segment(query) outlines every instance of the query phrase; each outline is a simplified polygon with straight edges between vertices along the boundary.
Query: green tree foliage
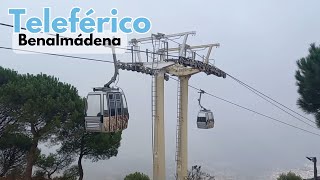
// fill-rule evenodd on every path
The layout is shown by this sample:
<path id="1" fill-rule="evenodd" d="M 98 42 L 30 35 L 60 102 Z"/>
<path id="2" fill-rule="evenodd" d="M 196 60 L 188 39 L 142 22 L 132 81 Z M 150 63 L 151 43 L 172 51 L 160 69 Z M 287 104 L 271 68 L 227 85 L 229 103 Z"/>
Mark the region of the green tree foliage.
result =
<path id="1" fill-rule="evenodd" d="M 13 81 L 17 79 L 18 77 L 18 73 L 15 71 L 8 69 L 6 69 L 0 66 L 0 86 L 1 86 L 8 83 L 9 81 Z"/>
<path id="2" fill-rule="evenodd" d="M 70 85 L 59 82 L 57 78 L 41 74 L 42 75 L 34 75 L 26 74 L 28 75 L 23 75 L 14 81 L 10 81 L 2 86 L 0 89 L 0 104 L 4 105 L 12 110 L 9 116 L 18 120 L 15 126 L 20 127 L 20 131 L 31 138 L 31 145 L 27 157 L 27 162 L 24 180 L 31 180 L 33 166 L 36 161 L 36 153 L 39 142 L 46 141 L 57 133 L 61 127 L 62 124 L 75 118 L 79 118 L 83 110 L 83 102 L 77 93 L 76 89 Z"/>
<path id="3" fill-rule="evenodd" d="M 290 172 L 286 174 L 284 173 L 283 173 L 276 179 L 279 180 L 302 180 L 302 178 L 294 173 L 292 172 Z"/>
<path id="4" fill-rule="evenodd" d="M 123 179 L 125 180 L 150 180 L 150 178 L 146 175 L 142 173 L 138 172 L 134 172 L 136 173 L 132 173 L 128 175 Z"/>
<path id="5" fill-rule="evenodd" d="M 309 49 L 309 54 L 305 57 L 297 61 L 298 69 L 295 76 L 297 81 L 298 89 L 300 96 L 298 100 L 298 105 L 307 113 L 315 115 L 318 127 L 320 127 L 320 47 L 316 47 L 315 43 L 311 45 Z"/>
<path id="6" fill-rule="evenodd" d="M 78 167 L 75 165 L 65 170 L 61 176 L 57 175 L 56 173 L 54 177 L 50 177 L 52 176 L 52 174 L 49 178 L 48 175 L 45 171 L 41 171 L 41 170 L 35 172 L 34 177 L 33 175 L 32 180 L 77 180 L 78 178 Z"/>
<path id="7" fill-rule="evenodd" d="M 10 112 L 13 110 L 9 108 L 2 104 L 0 104 L 0 139 L 2 138 L 2 134 L 3 134 L 8 124 L 16 122 L 15 121 L 15 119 L 9 116 L 9 112 Z M 17 80 L 19 76 L 18 76 L 17 72 L 14 71 L 9 69 L 6 69 L 0 66 L 0 87 L 6 84 L 10 81 L 12 81 Z"/>
<path id="8" fill-rule="evenodd" d="M 85 131 L 85 127 L 84 118 L 85 114 L 84 110 L 84 106 L 83 107 L 81 118 L 76 118 L 64 124 L 64 128 L 61 129 L 60 134 L 55 140 L 62 144 L 61 151 L 62 152 L 71 156 L 77 157 L 78 161 L 77 161 L 79 180 L 82 180 L 84 175 L 82 163 L 82 159 L 89 159 L 95 162 L 101 160 L 105 160 L 117 155 L 120 144 L 122 132 L 112 133 L 89 133 Z M 85 103 L 85 99 L 82 99 L 84 105 Z"/>
<path id="9" fill-rule="evenodd" d="M 51 153 L 47 156 L 43 154 L 38 157 L 37 160 L 35 164 L 39 169 L 37 173 L 39 175 L 45 176 L 46 178 L 51 179 L 52 179 L 52 175 L 55 173 L 59 173 L 64 169 L 70 165 L 73 161 L 74 160 L 70 157 L 63 154 L 55 154 Z"/>
<path id="10" fill-rule="evenodd" d="M 211 175 L 201 170 L 201 166 L 196 165 L 191 167 L 193 168 L 189 171 L 188 170 L 188 175 L 187 180 L 213 180 L 215 179 L 214 176 Z"/>
<path id="11" fill-rule="evenodd" d="M 31 144 L 31 139 L 28 137 L 22 134 L 5 133 L 1 139 L 0 140 L 0 177 L 3 177 L 8 175 L 9 174 L 17 174 L 17 171 L 21 171 L 24 167 L 26 163 L 26 156 L 27 152 L 30 148 Z"/>
<path id="12" fill-rule="evenodd" d="M 66 170 L 64 172 L 62 176 L 56 179 L 59 180 L 77 180 L 79 176 L 78 167 L 79 166 L 76 165 L 72 166 Z"/>
<path id="13" fill-rule="evenodd" d="M 121 136 L 122 132 L 112 133 L 89 133 L 85 132 L 84 125 L 84 119 L 79 119 L 66 126 L 65 127 L 63 132 L 61 132 L 62 144 L 61 151 L 71 156 L 78 156 L 78 166 L 79 180 L 82 180 L 84 174 L 82 164 L 82 159 L 89 159 L 95 162 L 96 161 L 108 159 L 118 154 L 118 149 L 120 146 Z"/>
<path id="14" fill-rule="evenodd" d="M 7 127 L 11 124 L 15 123 L 16 120 L 17 119 L 8 115 L 14 110 L 5 105 L 0 103 L 0 177 L 7 177 L 13 179 L 22 179 L 22 173 L 26 163 L 26 154 L 31 144 L 31 140 L 28 136 L 18 133 L 10 133 Z M 8 83 L 16 80 L 20 77 L 17 72 L 9 69 L 6 69 L 0 66 L 0 87 Z"/>
<path id="15" fill-rule="evenodd" d="M 61 156 L 69 156 L 78 160 L 77 165 L 64 171 L 61 177 L 56 176 L 52 179 L 69 180 L 74 180 L 78 177 L 82 180 L 83 176 L 82 159 L 89 159 L 93 161 L 104 160 L 117 155 L 122 132 L 104 134 L 98 133 L 86 133 L 84 126 L 84 99 L 79 97 L 75 88 L 70 85 L 60 82 L 56 78 L 42 74 L 38 75 L 20 75 L 13 71 L 0 68 L 0 118 L 8 125 L 8 120 L 12 119 L 14 123 L 9 123 L 10 127 L 5 127 L 15 134 L 19 134 L 29 139 L 29 145 L 24 155 L 25 163 L 24 177 L 21 179 L 30 180 L 32 175 L 34 165 L 37 165 L 37 169 L 35 179 L 52 178 L 51 175 L 55 172 L 61 172 L 63 168 L 69 165 L 62 162 Z M 61 146 L 60 150 L 57 155 L 39 156 L 40 152 L 38 148 L 38 143 L 51 142 Z"/>

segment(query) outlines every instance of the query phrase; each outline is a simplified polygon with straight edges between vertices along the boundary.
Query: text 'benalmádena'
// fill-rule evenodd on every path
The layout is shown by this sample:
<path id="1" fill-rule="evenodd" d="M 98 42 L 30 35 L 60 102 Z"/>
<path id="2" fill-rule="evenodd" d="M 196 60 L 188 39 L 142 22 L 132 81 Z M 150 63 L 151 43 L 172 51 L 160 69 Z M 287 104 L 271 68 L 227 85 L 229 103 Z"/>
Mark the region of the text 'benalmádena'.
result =
<path id="1" fill-rule="evenodd" d="M 27 34 L 20 33 L 19 36 L 19 46 L 70 46 L 120 46 L 121 44 L 121 38 L 94 38 L 92 32 L 89 37 L 85 38 L 82 37 L 82 34 L 78 35 L 78 37 L 76 38 L 64 37 L 60 37 L 60 35 L 56 33 L 55 37 L 43 38 L 27 38 Z"/>

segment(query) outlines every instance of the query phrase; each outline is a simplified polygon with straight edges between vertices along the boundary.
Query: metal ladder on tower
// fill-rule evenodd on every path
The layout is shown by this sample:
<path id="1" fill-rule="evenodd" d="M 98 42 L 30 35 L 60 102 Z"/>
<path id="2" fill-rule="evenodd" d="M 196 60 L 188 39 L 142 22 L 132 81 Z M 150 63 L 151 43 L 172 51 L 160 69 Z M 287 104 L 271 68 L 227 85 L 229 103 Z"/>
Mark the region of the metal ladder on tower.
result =
<path id="1" fill-rule="evenodd" d="M 152 153 L 156 153 L 154 151 L 154 124 L 156 120 L 157 115 L 156 114 L 156 105 L 157 101 L 156 88 L 156 82 L 155 77 L 156 79 L 155 75 L 152 76 L 151 87 L 151 104 L 152 110 L 151 108 L 152 113 L 151 111 L 152 119 Z"/>
<path id="2" fill-rule="evenodd" d="M 180 80 L 178 80 L 177 91 L 177 118 L 176 135 L 176 150 L 175 159 L 177 163 L 181 161 L 180 157 L 181 145 L 181 136 L 180 138 L 181 124 L 182 119 L 181 116 L 181 95 Z M 176 168 L 181 168 L 179 167 L 178 167 Z"/>

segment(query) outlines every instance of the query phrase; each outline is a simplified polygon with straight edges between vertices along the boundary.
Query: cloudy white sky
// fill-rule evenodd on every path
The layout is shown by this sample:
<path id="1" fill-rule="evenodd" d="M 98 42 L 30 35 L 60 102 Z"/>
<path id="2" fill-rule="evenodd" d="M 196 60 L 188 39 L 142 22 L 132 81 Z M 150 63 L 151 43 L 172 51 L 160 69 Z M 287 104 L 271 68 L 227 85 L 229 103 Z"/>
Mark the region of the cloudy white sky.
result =
<path id="1" fill-rule="evenodd" d="M 296 68 L 296 60 L 306 55 L 310 43 L 319 43 L 320 22 L 318 16 L 320 4 L 319 0 L 262 0 L 220 1 L 216 0 L 198 1 L 181 0 L 173 1 L 166 0 L 158 1 L 139 0 L 95 1 L 76 0 L 64 1 L 42 0 L 24 1 L 13 0 L 0 2 L 0 22 L 12 24 L 12 17 L 7 15 L 7 8 L 28 8 L 28 13 L 41 17 L 42 7 L 52 7 L 53 16 L 69 16 L 70 9 L 76 5 L 84 9 L 94 8 L 97 16 L 109 16 L 110 9 L 118 8 L 120 16 L 145 16 L 150 18 L 153 24 L 151 32 L 174 33 L 188 31 L 197 31 L 197 35 L 190 38 L 190 44 L 220 43 L 221 47 L 215 50 L 211 58 L 215 59 L 216 66 L 237 77 L 300 113 L 296 103 L 298 96 L 294 76 Z M 302 132 L 253 114 L 211 97 L 204 96 L 203 104 L 214 111 L 216 120 L 216 128 L 209 130 L 200 130 L 196 128 L 195 119 L 199 108 L 197 103 L 198 93 L 190 88 L 189 101 L 189 165 L 200 164 L 207 170 L 220 177 L 224 174 L 232 179 L 262 179 L 277 170 L 285 171 L 302 168 L 308 162 L 304 156 L 319 156 L 319 137 Z M 118 157 L 92 164 L 88 160 L 85 164 L 85 179 L 120 179 L 132 171 L 140 171 L 152 175 L 151 140 L 151 118 L 150 97 L 151 77 L 131 72 L 121 71 L 119 85 L 126 93 L 131 115 L 128 129 L 124 131 Z M 80 95 L 84 96 L 94 87 L 102 85 L 114 73 L 111 64 L 92 62 L 85 62 L 72 59 L 42 55 L 23 55 L 0 49 L 1 56 L 0 61 L 1 66 L 14 69 L 22 73 L 45 73 L 59 77 L 61 81 L 67 82 L 78 88 Z M 198 74 L 190 78 L 190 84 L 214 94 L 297 126 L 318 132 L 278 110 L 229 78 L 225 79 Z M 176 82 L 170 80 L 166 85 L 165 111 L 167 176 L 172 179 L 174 169 L 176 110 Z M 0 27 L 0 46 L 11 47 L 12 28 Z M 80 55 L 87 57 L 111 60 L 110 55 Z M 121 60 L 130 61 L 130 56 L 120 56 Z M 129 38 L 140 37 L 133 34 Z"/>

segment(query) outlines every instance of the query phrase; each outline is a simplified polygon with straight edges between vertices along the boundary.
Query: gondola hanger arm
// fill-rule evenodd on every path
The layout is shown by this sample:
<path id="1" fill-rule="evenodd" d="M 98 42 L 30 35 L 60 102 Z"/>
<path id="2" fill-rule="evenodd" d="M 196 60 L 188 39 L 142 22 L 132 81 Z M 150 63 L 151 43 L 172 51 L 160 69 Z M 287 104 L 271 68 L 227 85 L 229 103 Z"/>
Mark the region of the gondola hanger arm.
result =
<path id="1" fill-rule="evenodd" d="M 199 106 L 204 110 L 208 110 L 202 106 L 201 103 L 201 98 L 203 93 L 204 95 L 205 91 L 201 89 L 200 90 L 199 92 L 200 96 L 198 100 L 199 104 Z"/>
<path id="2" fill-rule="evenodd" d="M 112 52 L 113 59 L 114 63 L 114 73 L 113 77 L 109 80 L 109 82 L 104 85 L 104 87 L 109 88 L 110 88 L 110 85 L 115 82 L 119 73 L 119 70 L 117 64 L 117 59 L 115 51 L 115 47 L 113 46 L 107 46 L 111 48 Z"/>

